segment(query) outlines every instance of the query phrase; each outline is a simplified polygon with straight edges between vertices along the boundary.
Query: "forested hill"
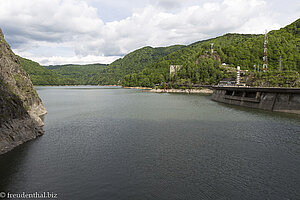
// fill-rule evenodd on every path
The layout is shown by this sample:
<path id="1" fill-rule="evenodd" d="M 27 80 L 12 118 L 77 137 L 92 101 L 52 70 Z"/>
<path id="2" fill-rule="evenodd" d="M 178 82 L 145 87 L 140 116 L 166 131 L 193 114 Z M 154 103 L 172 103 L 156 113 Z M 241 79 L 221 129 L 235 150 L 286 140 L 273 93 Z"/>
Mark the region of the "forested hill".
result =
<path id="1" fill-rule="evenodd" d="M 19 58 L 22 67 L 30 76 L 30 78 L 33 84 L 36 85 L 67 85 L 71 83 L 72 81 L 65 77 L 54 72 L 50 70 L 45 68 L 38 63 L 31 60 L 20 57 Z"/>
<path id="2" fill-rule="evenodd" d="M 109 66 L 106 64 L 95 64 L 79 65 L 69 64 L 67 65 L 54 65 L 46 66 L 44 67 L 48 69 L 55 73 L 68 79 L 68 85 L 95 85 L 99 84 L 99 77 L 96 75 L 98 74 L 106 69 Z"/>
<path id="3" fill-rule="evenodd" d="M 71 64 L 67 65 L 58 65 L 42 66 L 35 62 L 28 59 L 22 58 L 20 56 L 21 63 L 24 69 L 29 73 L 31 78 L 34 85 L 112 85 L 121 84 L 120 80 L 121 81 L 125 75 L 133 73 L 137 73 L 141 71 L 146 66 L 157 61 L 172 52 L 176 51 L 185 46 L 179 45 L 173 45 L 175 46 L 153 48 L 151 47 L 144 47 L 140 49 L 134 51 L 128 54 L 123 58 L 115 61 L 109 65 L 101 64 L 75 65 Z"/>
<path id="4" fill-rule="evenodd" d="M 31 60 L 19 57 L 21 65 L 25 71 L 29 74 L 33 84 L 36 85 L 76 85 L 97 84 L 97 80 L 93 80 L 95 74 L 97 73 L 105 67 L 109 66 L 105 64 L 76 65 L 57 65 L 45 66 L 47 67 L 42 66 L 38 63 Z"/>
<path id="5" fill-rule="evenodd" d="M 224 78 L 234 76 L 234 74 L 227 73 L 232 67 L 241 66 L 242 69 L 246 69 L 250 71 L 254 71 L 254 65 L 262 67 L 263 48 L 264 40 L 264 35 L 240 34 L 226 34 L 226 35 L 211 39 L 194 43 L 188 46 L 166 56 L 157 62 L 147 66 L 141 73 L 134 73 L 126 76 L 122 85 L 131 86 L 146 86 L 151 87 L 155 84 L 159 84 L 163 82 L 168 82 L 178 84 L 186 83 L 211 84 L 215 84 Z M 300 42 L 300 18 L 297 21 L 279 30 L 273 30 L 268 33 L 268 68 L 269 72 L 263 75 L 255 72 L 252 76 L 253 79 L 263 78 L 266 79 L 270 78 L 284 80 L 283 76 L 287 76 L 286 79 L 291 79 L 288 84 L 293 83 L 299 78 L 300 66 L 299 40 Z M 182 68 L 177 72 L 175 76 L 171 77 L 169 71 L 169 65 L 182 65 Z M 277 73 L 279 64 L 280 56 L 282 61 L 282 68 L 283 72 Z M 211 43 L 214 43 L 214 53 L 210 52 Z M 226 67 L 222 67 L 221 63 L 227 63 Z"/>
<path id="6" fill-rule="evenodd" d="M 246 69 L 253 73 L 249 75 L 252 84 L 258 86 L 297 86 L 299 81 L 300 63 L 299 43 L 300 25 L 300 18 L 297 21 L 279 30 L 273 30 L 268 33 L 268 73 L 254 72 L 254 65 L 259 66 L 261 72 L 263 52 L 264 35 L 244 34 L 228 34 L 215 38 L 197 42 L 187 46 L 179 45 L 164 47 L 153 48 L 148 46 L 134 51 L 108 65 L 97 64 L 83 65 L 65 65 L 49 66 L 43 67 L 36 63 L 26 59 L 21 60 L 23 67 L 31 75 L 34 85 L 76 85 L 80 84 L 101 85 L 147 86 L 152 87 L 156 84 L 167 82 L 171 84 L 215 84 L 225 78 L 233 78 L 236 74 L 231 72 L 237 66 L 241 66 L 241 69 Z M 169 65 L 182 65 L 181 69 L 171 78 L 169 71 Z M 278 72 L 280 56 L 282 65 L 282 72 Z M 214 43 L 213 47 L 214 53 L 210 52 L 211 43 Z M 220 64 L 227 63 L 226 67 Z"/>
<path id="7" fill-rule="evenodd" d="M 103 85 L 117 85 L 121 84 L 121 83 L 124 78 L 124 76 L 133 73 L 138 73 L 142 71 L 148 65 L 156 62 L 167 55 L 180 49 L 184 47 L 183 45 L 172 45 L 174 46 L 153 48 L 148 46 L 134 51 L 126 55 L 122 58 L 115 61 L 102 71 L 96 74 L 98 80 L 98 84 Z"/>

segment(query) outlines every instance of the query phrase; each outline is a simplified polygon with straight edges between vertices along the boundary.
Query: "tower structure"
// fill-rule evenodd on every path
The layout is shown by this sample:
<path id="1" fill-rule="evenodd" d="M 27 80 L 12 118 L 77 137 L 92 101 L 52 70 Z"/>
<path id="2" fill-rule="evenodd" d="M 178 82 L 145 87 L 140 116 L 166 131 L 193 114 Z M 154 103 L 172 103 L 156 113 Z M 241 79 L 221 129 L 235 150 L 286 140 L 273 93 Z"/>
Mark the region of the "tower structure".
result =
<path id="1" fill-rule="evenodd" d="M 264 72 L 267 71 L 268 67 L 267 64 L 268 66 L 267 53 L 267 47 L 268 41 L 267 30 L 265 31 L 264 42 L 264 50 L 263 65 L 263 70 Z"/>
<path id="2" fill-rule="evenodd" d="M 237 71 L 236 84 L 239 85 L 240 83 L 240 66 L 237 66 Z"/>
<path id="3" fill-rule="evenodd" d="M 214 43 L 211 43 L 211 54 L 213 54 L 213 47 Z"/>
<path id="4" fill-rule="evenodd" d="M 282 71 L 281 59 L 282 57 L 280 55 L 279 67 L 279 71 Z"/>

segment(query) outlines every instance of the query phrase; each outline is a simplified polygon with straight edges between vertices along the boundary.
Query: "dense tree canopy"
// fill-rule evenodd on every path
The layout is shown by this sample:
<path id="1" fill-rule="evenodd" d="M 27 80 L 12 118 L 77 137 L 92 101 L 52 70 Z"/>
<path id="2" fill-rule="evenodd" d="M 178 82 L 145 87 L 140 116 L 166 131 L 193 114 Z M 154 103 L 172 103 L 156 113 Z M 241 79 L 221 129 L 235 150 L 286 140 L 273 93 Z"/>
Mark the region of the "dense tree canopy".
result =
<path id="1" fill-rule="evenodd" d="M 67 65 L 56 65 L 46 66 L 44 67 L 59 75 L 68 78 L 69 82 L 69 84 L 74 85 L 97 85 L 99 82 L 99 77 L 96 75 L 101 72 L 105 71 L 108 65 L 102 64 L 96 64 L 80 65 L 76 65 L 71 64 Z"/>
<path id="2" fill-rule="evenodd" d="M 141 72 L 128 75 L 123 79 L 123 85 L 130 86 L 147 86 L 151 87 L 162 82 L 177 83 L 217 84 L 222 79 L 228 77 L 234 77 L 235 75 L 222 67 L 221 63 L 226 63 L 228 67 L 234 68 L 239 65 L 244 70 L 253 71 L 258 68 L 253 65 L 259 66 L 261 71 L 263 53 L 264 35 L 242 34 L 226 34 L 226 35 L 209 40 L 197 42 L 170 54 L 166 56 L 157 62 L 149 65 Z M 269 79 L 275 79 L 274 81 L 268 81 L 270 87 L 272 82 L 276 83 L 276 77 L 281 77 L 281 79 L 288 78 L 292 72 L 294 78 L 299 79 L 300 65 L 299 43 L 300 39 L 300 18 L 297 21 L 279 30 L 271 31 L 268 34 L 268 72 L 279 71 L 279 61 L 281 57 L 283 71 L 280 76 L 273 76 L 273 73 L 267 73 L 263 76 L 258 76 L 259 72 L 255 72 L 255 78 L 262 77 L 266 81 Z M 177 72 L 175 76 L 170 76 L 169 69 L 169 65 L 182 65 L 182 68 Z M 214 53 L 210 52 L 211 43 L 213 43 Z M 286 86 L 292 86 L 287 84 L 282 84 Z M 256 83 L 260 82 L 256 79 Z M 294 81 L 293 86 L 295 86 Z"/>
<path id="3" fill-rule="evenodd" d="M 150 47 L 145 47 L 132 52 L 127 55 L 123 58 L 115 61 L 109 65 L 100 64 L 78 65 L 53 65 L 42 67 L 37 63 L 33 61 L 20 57 L 23 68 L 30 74 L 32 81 L 34 85 L 120 85 L 122 80 L 125 75 L 139 72 L 146 66 L 157 61 L 163 57 L 185 46 L 181 45 L 173 45 L 175 46 L 154 48 Z"/>
<path id="4" fill-rule="evenodd" d="M 21 65 L 26 72 L 30 75 L 30 78 L 33 84 L 36 85 L 66 85 L 70 84 L 72 80 L 69 79 L 50 70 L 43 67 L 38 63 L 25 58 L 19 57 L 19 58 Z"/>

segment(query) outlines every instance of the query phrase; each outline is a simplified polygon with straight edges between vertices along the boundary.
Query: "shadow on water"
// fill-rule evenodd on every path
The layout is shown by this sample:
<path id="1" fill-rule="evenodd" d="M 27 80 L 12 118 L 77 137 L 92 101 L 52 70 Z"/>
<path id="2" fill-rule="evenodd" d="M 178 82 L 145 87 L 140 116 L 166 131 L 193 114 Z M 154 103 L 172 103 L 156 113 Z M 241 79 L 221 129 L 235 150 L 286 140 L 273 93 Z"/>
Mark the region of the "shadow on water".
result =
<path id="1" fill-rule="evenodd" d="M 14 187 L 14 182 L 22 180 L 23 176 L 19 176 L 25 161 L 26 161 L 28 156 L 30 152 L 30 148 L 32 147 L 33 143 L 40 139 L 39 137 L 34 140 L 29 141 L 21 145 L 16 147 L 12 150 L 2 155 L 0 155 L 0 191 L 6 191 Z"/>

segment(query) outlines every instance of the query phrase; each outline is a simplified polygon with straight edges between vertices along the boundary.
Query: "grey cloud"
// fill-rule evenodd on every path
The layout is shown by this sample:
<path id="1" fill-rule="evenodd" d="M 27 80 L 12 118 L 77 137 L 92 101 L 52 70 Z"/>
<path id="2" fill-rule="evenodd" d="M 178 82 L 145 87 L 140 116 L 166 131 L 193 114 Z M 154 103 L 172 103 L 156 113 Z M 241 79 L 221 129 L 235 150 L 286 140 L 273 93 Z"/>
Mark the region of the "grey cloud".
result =
<path id="1" fill-rule="evenodd" d="M 157 3 L 158 6 L 166 9 L 173 9 L 180 8 L 182 5 L 180 1 L 178 0 L 158 0 Z"/>
<path id="2" fill-rule="evenodd" d="M 58 45 L 63 44 L 73 48 L 74 52 L 78 57 L 82 56 L 88 58 L 88 56 L 121 56 L 133 50 L 146 45 L 155 46 L 163 46 L 175 44 L 186 44 L 235 31 L 238 32 L 243 30 L 247 32 L 265 30 L 265 26 L 274 27 L 274 23 L 271 16 L 266 12 L 259 12 L 267 8 L 262 0 L 239 0 L 238 4 L 231 0 L 221 0 L 213 2 L 203 3 L 198 3 L 201 1 L 193 0 L 182 1 L 180 0 L 153 0 L 145 1 L 145 7 L 139 9 L 135 9 L 130 17 L 109 23 L 104 23 L 99 17 L 96 9 L 88 5 L 85 1 L 46 0 L 42 1 L 26 0 L 19 1 L 15 0 L 11 0 L 6 4 L 0 4 L 0 23 L 8 41 L 12 47 L 21 51 L 29 50 L 34 48 L 38 45 L 50 46 L 54 44 Z M 47 60 L 52 63 L 54 59 L 61 62 L 62 58 L 52 58 Z M 35 2 L 39 2 L 39 9 L 34 8 Z M 46 57 L 40 61 L 47 62 Z M 148 1 L 154 5 L 147 5 Z M 260 25 L 259 21 L 265 22 Z"/>

